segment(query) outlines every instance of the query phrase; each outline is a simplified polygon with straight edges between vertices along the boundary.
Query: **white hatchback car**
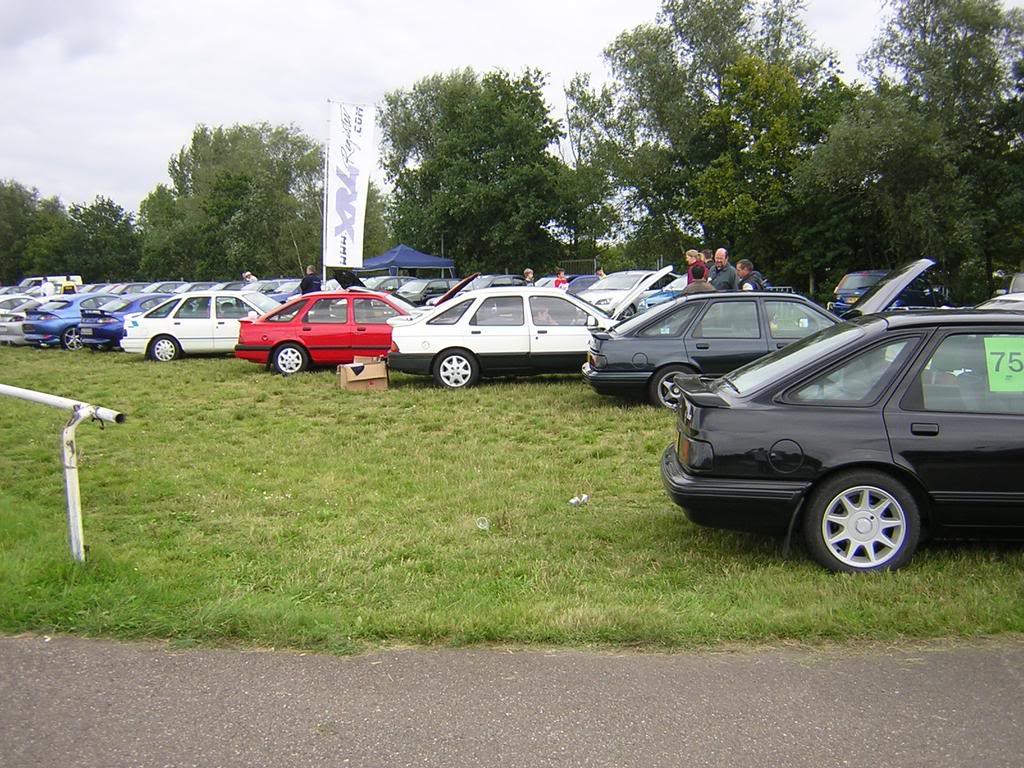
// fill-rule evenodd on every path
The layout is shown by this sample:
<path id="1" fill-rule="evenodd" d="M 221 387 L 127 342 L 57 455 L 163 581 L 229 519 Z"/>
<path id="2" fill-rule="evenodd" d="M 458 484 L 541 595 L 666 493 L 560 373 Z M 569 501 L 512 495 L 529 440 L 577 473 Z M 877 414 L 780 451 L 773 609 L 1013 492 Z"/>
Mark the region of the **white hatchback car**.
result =
<path id="1" fill-rule="evenodd" d="M 392 327 L 392 346 L 388 358 L 389 367 L 397 371 L 432 376 L 439 386 L 455 389 L 471 386 L 483 376 L 528 375 L 546 373 L 578 373 L 585 361 L 591 340 L 590 329 L 608 329 L 619 321 L 622 311 L 632 305 L 647 287 L 664 275 L 659 272 L 651 274 L 622 296 L 609 313 L 559 289 L 527 287 L 490 288 L 464 293 L 423 314 L 392 318 L 388 322 Z"/>
<path id="2" fill-rule="evenodd" d="M 145 313 L 126 316 L 124 336 L 121 340 L 121 346 L 126 352 L 146 355 L 155 361 L 166 362 L 176 359 L 183 354 L 233 353 L 239 334 L 239 320 L 253 315 L 258 316 L 281 306 L 278 302 L 262 294 L 252 291 L 208 291 L 182 294 L 170 299 Z"/>

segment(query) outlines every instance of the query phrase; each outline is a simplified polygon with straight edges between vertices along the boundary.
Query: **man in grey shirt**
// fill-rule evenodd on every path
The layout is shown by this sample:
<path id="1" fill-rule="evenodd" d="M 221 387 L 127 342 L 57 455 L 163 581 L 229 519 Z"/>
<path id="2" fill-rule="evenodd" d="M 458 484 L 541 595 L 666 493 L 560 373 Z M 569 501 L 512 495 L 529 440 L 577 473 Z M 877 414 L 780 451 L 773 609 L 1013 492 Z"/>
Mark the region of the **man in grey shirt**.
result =
<path id="1" fill-rule="evenodd" d="M 708 279 L 710 283 L 714 286 L 716 290 L 736 290 L 738 285 L 738 279 L 736 270 L 729 264 L 728 257 L 728 251 L 724 248 L 720 248 L 715 252 L 714 261 L 714 267 L 711 268 Z"/>

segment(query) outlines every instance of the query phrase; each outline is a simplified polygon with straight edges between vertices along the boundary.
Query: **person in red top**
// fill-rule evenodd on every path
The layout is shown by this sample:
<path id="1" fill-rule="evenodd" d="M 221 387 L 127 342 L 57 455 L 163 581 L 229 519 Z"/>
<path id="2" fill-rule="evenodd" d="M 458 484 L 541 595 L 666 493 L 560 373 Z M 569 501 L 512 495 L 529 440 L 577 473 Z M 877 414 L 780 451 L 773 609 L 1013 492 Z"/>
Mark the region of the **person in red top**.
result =
<path id="1" fill-rule="evenodd" d="M 556 277 L 553 283 L 553 287 L 565 291 L 568 287 L 568 281 L 565 276 L 565 270 L 559 267 L 556 271 Z"/>

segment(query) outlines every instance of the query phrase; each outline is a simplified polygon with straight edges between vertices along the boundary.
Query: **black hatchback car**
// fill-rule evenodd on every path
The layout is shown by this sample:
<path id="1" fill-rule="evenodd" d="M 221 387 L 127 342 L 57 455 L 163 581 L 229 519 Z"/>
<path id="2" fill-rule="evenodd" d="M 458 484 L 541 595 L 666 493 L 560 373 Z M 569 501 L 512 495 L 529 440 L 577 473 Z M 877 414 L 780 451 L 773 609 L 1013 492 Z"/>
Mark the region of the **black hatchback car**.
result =
<path id="1" fill-rule="evenodd" d="M 814 559 L 831 570 L 852 572 L 898 568 L 909 561 L 922 534 L 984 536 L 998 532 L 1024 537 L 1024 319 L 1019 312 L 953 310 L 876 314 L 836 325 L 713 381 L 694 376 L 676 378 L 685 402 L 679 410 L 678 439 L 663 454 L 661 472 L 667 492 L 693 522 L 707 526 L 790 535 L 800 530 Z"/>
<path id="2" fill-rule="evenodd" d="M 800 295 L 768 292 L 716 292 L 693 294 L 657 307 L 607 331 L 594 331 L 587 362 L 583 367 L 583 378 L 600 394 L 645 395 L 652 404 L 673 407 L 678 405 L 680 393 L 674 382 L 678 373 L 721 375 L 840 321 Z"/>

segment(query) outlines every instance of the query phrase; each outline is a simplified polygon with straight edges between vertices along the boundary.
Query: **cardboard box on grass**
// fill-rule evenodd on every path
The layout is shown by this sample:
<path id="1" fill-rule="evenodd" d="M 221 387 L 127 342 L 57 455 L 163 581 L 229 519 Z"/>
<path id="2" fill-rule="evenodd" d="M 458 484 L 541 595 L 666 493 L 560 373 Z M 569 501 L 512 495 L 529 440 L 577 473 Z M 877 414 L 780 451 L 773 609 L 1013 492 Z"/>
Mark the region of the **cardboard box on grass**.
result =
<path id="1" fill-rule="evenodd" d="M 337 370 L 339 375 L 339 387 L 345 390 L 355 391 L 387 390 L 389 382 L 389 373 L 386 365 L 382 358 L 361 356 L 355 356 L 353 363 L 338 366 Z"/>

